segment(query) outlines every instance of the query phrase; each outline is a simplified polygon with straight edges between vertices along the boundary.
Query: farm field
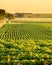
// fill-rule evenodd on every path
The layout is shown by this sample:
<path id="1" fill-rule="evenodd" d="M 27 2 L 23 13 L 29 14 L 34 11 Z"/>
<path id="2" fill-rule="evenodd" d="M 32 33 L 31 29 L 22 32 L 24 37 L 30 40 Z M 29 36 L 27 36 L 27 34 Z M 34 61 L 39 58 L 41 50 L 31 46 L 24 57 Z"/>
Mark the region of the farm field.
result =
<path id="1" fill-rule="evenodd" d="M 48 63 L 50 65 L 52 64 L 52 23 L 23 23 L 25 24 L 21 23 L 23 24 L 7 24 L 3 25 L 0 29 L 0 64 L 3 65 L 45 65 L 43 64 Z"/>
<path id="2" fill-rule="evenodd" d="M 33 22 L 31 21 L 36 22 L 52 22 L 52 18 L 15 18 L 14 21 L 28 21 L 31 22 L 29 21 Z"/>

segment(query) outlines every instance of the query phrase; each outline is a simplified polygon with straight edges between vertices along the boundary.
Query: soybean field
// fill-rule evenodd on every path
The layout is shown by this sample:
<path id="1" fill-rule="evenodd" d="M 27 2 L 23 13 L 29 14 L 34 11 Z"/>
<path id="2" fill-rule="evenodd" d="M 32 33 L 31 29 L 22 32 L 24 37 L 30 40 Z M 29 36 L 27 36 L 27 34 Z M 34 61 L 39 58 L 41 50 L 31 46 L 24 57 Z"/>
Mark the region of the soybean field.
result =
<path id="1" fill-rule="evenodd" d="M 3 65 L 45 65 L 43 64 L 47 63 L 51 65 L 52 63 L 52 23 L 23 23 L 25 24 L 21 23 L 23 24 L 7 24 L 3 25 L 0 29 L 0 64 Z"/>

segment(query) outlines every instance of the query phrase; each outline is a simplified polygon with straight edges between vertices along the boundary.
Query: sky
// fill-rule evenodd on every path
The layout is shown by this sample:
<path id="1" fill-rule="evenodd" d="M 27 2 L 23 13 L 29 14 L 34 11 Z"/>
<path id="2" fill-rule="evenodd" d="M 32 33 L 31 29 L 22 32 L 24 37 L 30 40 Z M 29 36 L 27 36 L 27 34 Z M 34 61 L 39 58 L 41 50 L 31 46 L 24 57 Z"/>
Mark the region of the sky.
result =
<path id="1" fill-rule="evenodd" d="M 52 0 L 0 0 L 0 9 L 5 9 L 7 13 L 8 12 L 12 12 L 12 13 L 16 12 L 20 12 L 25 13 L 23 12 L 28 13 L 52 13 Z"/>

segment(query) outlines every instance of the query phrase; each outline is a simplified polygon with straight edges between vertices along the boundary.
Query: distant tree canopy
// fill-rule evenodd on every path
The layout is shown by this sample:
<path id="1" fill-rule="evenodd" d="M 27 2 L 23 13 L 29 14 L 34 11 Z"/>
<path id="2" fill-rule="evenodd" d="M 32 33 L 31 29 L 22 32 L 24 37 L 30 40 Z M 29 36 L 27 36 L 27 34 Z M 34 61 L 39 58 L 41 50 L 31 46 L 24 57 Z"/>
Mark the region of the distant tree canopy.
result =
<path id="1" fill-rule="evenodd" d="M 14 19 L 14 15 L 9 13 L 6 13 L 6 18 L 10 19 L 8 20 Z"/>
<path id="2" fill-rule="evenodd" d="M 19 18 L 24 16 L 24 13 L 15 13 L 15 17 L 19 17 Z"/>
<path id="3" fill-rule="evenodd" d="M 5 10 L 4 9 L 0 9 L 0 19 L 6 18 L 5 17 Z"/>

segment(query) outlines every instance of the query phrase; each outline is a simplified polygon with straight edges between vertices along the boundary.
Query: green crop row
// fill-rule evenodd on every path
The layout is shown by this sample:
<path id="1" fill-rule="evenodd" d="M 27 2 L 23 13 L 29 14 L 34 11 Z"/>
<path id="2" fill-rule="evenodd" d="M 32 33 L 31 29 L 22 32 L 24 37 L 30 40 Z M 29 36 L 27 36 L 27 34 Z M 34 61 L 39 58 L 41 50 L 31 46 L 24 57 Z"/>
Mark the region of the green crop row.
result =
<path id="1" fill-rule="evenodd" d="M 7 24 L 1 28 L 0 31 L 0 38 L 6 40 L 12 40 L 10 39 L 14 40 L 25 39 L 33 39 L 35 40 L 38 39 L 36 40 L 41 39 L 43 40 L 48 39 L 52 40 L 52 27 L 49 26 L 51 25 L 47 25 L 47 29 L 44 25 L 46 24 L 43 25 L 41 24 Z"/>
<path id="2" fill-rule="evenodd" d="M 51 27 L 49 23 L 49 25 L 47 24 L 37 24 L 33 23 L 35 24 L 6 24 L 1 28 L 0 29 L 0 65 L 45 65 L 46 63 L 51 64 L 52 64 L 52 25 Z"/>

